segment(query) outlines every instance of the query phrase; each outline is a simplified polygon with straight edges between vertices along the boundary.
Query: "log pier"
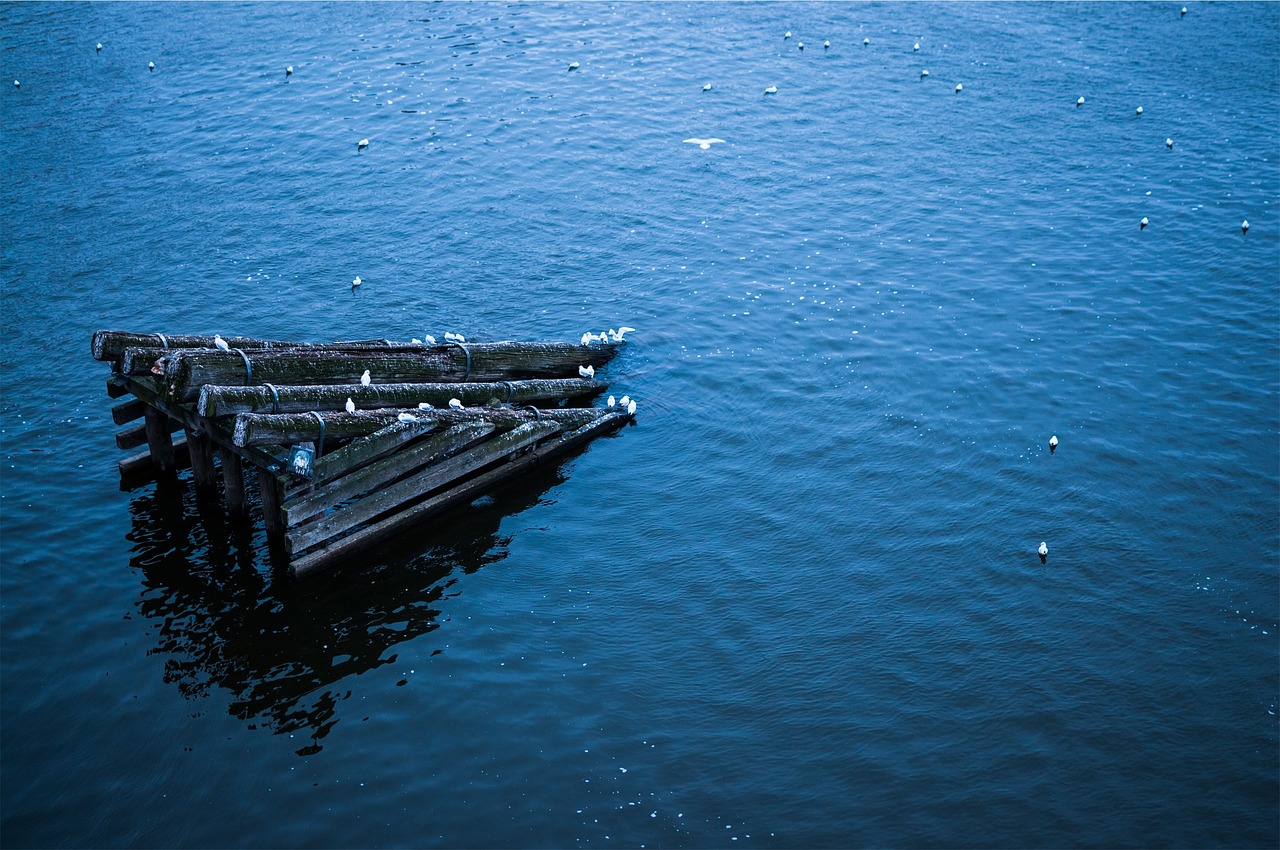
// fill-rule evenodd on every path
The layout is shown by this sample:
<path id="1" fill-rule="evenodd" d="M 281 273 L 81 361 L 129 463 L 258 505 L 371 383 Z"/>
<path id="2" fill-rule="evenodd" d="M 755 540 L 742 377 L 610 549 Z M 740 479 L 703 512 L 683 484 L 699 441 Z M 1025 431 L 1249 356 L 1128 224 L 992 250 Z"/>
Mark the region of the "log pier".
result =
<path id="1" fill-rule="evenodd" d="M 298 578 L 326 569 L 412 525 L 471 500 L 491 488 L 631 421 L 635 415 L 624 410 L 578 406 L 603 393 L 608 383 L 580 376 L 579 367 L 603 368 L 616 356 L 622 343 L 452 342 L 441 345 L 374 340 L 316 343 L 207 336 L 98 331 L 90 342 L 93 358 L 112 364 L 107 395 L 124 399 L 110 408 L 119 449 L 147 448 L 118 462 L 124 487 L 189 468 L 197 492 L 216 493 L 220 484 L 230 516 L 243 520 L 248 516 L 246 488 L 256 482 L 269 544 L 287 560 L 288 574 Z"/>

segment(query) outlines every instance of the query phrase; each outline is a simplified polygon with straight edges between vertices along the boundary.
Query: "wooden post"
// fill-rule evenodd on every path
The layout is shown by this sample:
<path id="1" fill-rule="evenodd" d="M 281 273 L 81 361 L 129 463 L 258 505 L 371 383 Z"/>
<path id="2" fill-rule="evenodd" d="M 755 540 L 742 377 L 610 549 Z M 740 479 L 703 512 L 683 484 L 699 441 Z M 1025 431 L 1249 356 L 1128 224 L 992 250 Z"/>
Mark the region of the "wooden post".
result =
<path id="1" fill-rule="evenodd" d="M 264 516 L 264 523 L 269 543 L 275 546 L 283 545 L 285 529 L 283 515 L 281 509 L 281 489 L 279 480 L 275 474 L 266 468 L 258 467 L 258 478 L 260 495 Z"/>
<path id="2" fill-rule="evenodd" d="M 191 463 L 194 482 L 197 490 L 201 492 L 209 492 L 215 490 L 217 474 L 214 466 L 213 445 L 209 436 L 205 433 L 187 429 L 187 441 L 190 448 Z"/>
<path id="3" fill-rule="evenodd" d="M 174 469 L 173 446 L 170 430 L 170 425 L 168 417 L 160 411 L 152 407 L 148 406 L 145 412 L 145 432 L 153 466 L 157 474 L 169 472 Z"/>
<path id="4" fill-rule="evenodd" d="M 243 519 L 247 514 L 247 508 L 243 478 L 243 463 L 239 455 L 226 448 L 220 448 L 220 454 L 224 485 L 224 490 L 229 515 L 235 519 Z"/>

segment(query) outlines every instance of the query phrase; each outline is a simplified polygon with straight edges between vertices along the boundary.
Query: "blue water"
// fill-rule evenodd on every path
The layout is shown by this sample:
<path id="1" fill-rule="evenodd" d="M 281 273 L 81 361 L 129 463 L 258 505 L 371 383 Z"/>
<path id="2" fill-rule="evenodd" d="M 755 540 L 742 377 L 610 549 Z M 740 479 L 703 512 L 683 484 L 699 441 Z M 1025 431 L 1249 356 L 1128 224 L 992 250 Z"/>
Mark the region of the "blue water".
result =
<path id="1" fill-rule="evenodd" d="M 7 847 L 1115 847 L 1277 847 L 1280 791 L 1280 4 L 1175 4 L 6 4 L 0 5 L 0 216 L 3 220 L 0 373 L 0 842 Z M 640 402 L 636 425 L 466 511 L 397 538 L 336 576 L 292 587 L 270 569 L 261 530 L 234 529 L 186 483 L 121 491 L 103 365 L 89 359 L 89 335 L 98 328 L 310 339 L 435 336 L 569 340 L 625 323 L 639 329 L 604 376 Z M 724 139 L 704 152 L 689 137 Z"/>

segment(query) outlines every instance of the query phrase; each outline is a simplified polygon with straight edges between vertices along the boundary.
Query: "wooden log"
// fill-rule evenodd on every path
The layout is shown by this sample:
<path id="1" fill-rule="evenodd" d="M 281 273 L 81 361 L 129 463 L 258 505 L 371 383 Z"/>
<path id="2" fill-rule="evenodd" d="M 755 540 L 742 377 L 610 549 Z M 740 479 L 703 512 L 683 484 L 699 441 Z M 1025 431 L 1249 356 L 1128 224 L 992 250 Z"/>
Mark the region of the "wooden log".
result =
<path id="1" fill-rule="evenodd" d="M 279 386 L 274 389 L 264 386 L 230 386 L 206 385 L 202 387 L 195 408 L 200 415 L 210 417 L 242 413 L 290 413 L 310 411 L 342 410 L 348 397 L 361 409 L 391 408 L 412 408 L 422 401 L 444 408 L 452 397 L 469 406 L 481 406 L 493 400 L 502 403 L 518 404 L 598 394 L 608 387 L 608 383 L 582 378 L 521 380 L 506 382 L 425 383 L 359 384 L 300 386 Z"/>
<path id="2" fill-rule="evenodd" d="M 605 414 L 606 410 L 594 408 L 572 408 L 540 410 L 536 413 L 527 410 L 496 408 L 469 408 L 462 410 L 444 409 L 422 410 L 388 409 L 350 413 L 329 412 L 310 414 L 236 414 L 234 421 L 233 441 L 236 446 L 284 445 L 298 442 L 319 441 L 322 419 L 325 441 L 358 437 L 370 434 L 396 422 L 400 414 L 405 413 L 420 421 L 451 424 L 482 419 L 493 423 L 504 430 L 539 418 L 558 422 L 568 427 L 577 427 Z"/>
<path id="3" fill-rule="evenodd" d="M 449 459 L 427 467 L 418 473 L 370 494 L 340 510 L 288 531 L 285 538 L 286 550 L 292 554 L 323 542 L 410 501 L 447 485 L 451 482 L 480 470 L 560 430 L 560 424 L 549 420 L 527 423 L 493 438 Z"/>
<path id="4" fill-rule="evenodd" d="M 174 470 L 173 455 L 173 446 L 171 436 L 172 424 L 166 414 L 155 408 L 149 406 L 144 413 L 146 439 L 153 465 L 158 473 L 164 473 Z"/>
<path id="5" fill-rule="evenodd" d="M 189 348 L 215 348 L 214 335 L 164 335 L 153 333 L 137 333 L 120 331 L 100 330 L 93 334 L 91 342 L 92 357 L 99 361 L 115 361 L 120 359 L 127 347 L 152 348 L 162 351 Z M 345 347 L 350 348 L 395 345 L 387 340 L 367 340 L 320 343 L 275 341 L 243 337 L 230 336 L 224 339 L 231 348 L 252 349 L 305 348 Z"/>
<path id="6" fill-rule="evenodd" d="M 140 400 L 135 398 L 114 405 L 111 409 L 112 421 L 117 425 L 123 425 L 140 418 L 144 415 L 146 404 Z"/>
<path id="7" fill-rule="evenodd" d="M 228 448 L 219 447 L 224 487 L 224 493 L 227 504 L 228 513 L 232 518 L 241 519 L 247 515 L 247 502 L 243 478 L 243 462 L 240 456 Z"/>
<path id="8" fill-rule="evenodd" d="M 146 444 L 148 440 L 145 422 L 116 432 L 115 438 L 118 449 L 126 450 Z M 168 417 L 167 424 L 171 433 L 182 429 L 182 423 Z M 145 415 L 145 404 L 141 415 Z"/>
<path id="9" fill-rule="evenodd" d="M 595 437 L 624 424 L 629 418 L 624 414 L 612 413 L 576 429 L 548 440 L 532 452 L 493 469 L 415 505 L 355 531 L 341 539 L 329 541 L 294 560 L 289 567 L 290 576 L 297 579 L 308 577 L 335 565 L 399 532 L 457 505 L 467 503 L 483 492 L 542 463 L 550 461 Z"/>
<path id="10" fill-rule="evenodd" d="M 207 434 L 187 428 L 186 431 L 187 443 L 190 448 L 190 455 L 193 478 L 197 491 L 204 492 L 210 492 L 216 489 L 217 473 L 214 462 L 213 444 Z"/>
<path id="11" fill-rule="evenodd" d="M 271 545 L 280 545 L 284 542 L 285 528 L 281 506 L 281 483 L 279 477 L 270 470 L 258 467 L 258 479 L 261 503 L 264 516 L 264 523 L 268 540 Z"/>
<path id="12" fill-rule="evenodd" d="M 156 473 L 149 450 L 142 451 L 122 458 L 118 461 L 118 467 L 123 483 L 127 486 L 139 485 L 155 479 Z M 190 467 L 190 457 L 185 435 L 172 441 L 174 469 L 180 470 Z"/>
<path id="13" fill-rule="evenodd" d="M 454 426 L 421 442 L 329 482 L 283 504 L 285 526 L 292 528 L 345 501 L 356 498 L 376 489 L 385 488 L 397 480 L 426 466 L 452 456 L 482 441 L 495 430 L 495 425 L 487 422 L 474 422 Z"/>
<path id="14" fill-rule="evenodd" d="M 499 342 L 425 347 L 416 352 L 371 350 L 356 352 L 277 350 L 233 351 L 194 349 L 174 351 L 166 358 L 164 378 L 169 399 L 179 402 L 194 401 L 203 385 L 307 385 L 356 384 L 367 369 L 378 384 L 513 380 L 529 378 L 577 377 L 578 366 L 603 367 L 617 352 L 618 344 L 592 344 Z"/>
<path id="15" fill-rule="evenodd" d="M 106 386 L 107 393 L 109 398 L 119 398 L 129 393 L 129 391 L 119 377 L 113 375 L 107 379 Z"/>

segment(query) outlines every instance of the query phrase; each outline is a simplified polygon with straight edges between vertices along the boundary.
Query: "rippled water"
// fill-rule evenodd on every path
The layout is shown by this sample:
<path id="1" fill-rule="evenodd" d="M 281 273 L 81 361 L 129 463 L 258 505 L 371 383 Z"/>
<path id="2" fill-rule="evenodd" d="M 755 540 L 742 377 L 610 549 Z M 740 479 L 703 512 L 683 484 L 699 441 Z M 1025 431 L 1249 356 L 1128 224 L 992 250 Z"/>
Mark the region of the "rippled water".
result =
<path id="1" fill-rule="evenodd" d="M 1097 846 L 1275 846 L 1278 840 L 1277 621 L 1280 617 L 1280 5 L 1179 4 L 20 4 L 0 4 L 0 47 L 3 150 L 2 547 L 2 827 L 5 846 Z M 260 532 L 230 527 L 185 484 L 120 491 L 103 366 L 88 357 L 96 328 L 320 339 L 438 335 L 569 340 L 623 323 L 640 329 L 606 377 L 641 403 L 637 425 L 457 515 L 399 537 L 339 575 L 293 587 L 271 573 Z M 704 152 L 686 138 L 723 138 Z"/>

